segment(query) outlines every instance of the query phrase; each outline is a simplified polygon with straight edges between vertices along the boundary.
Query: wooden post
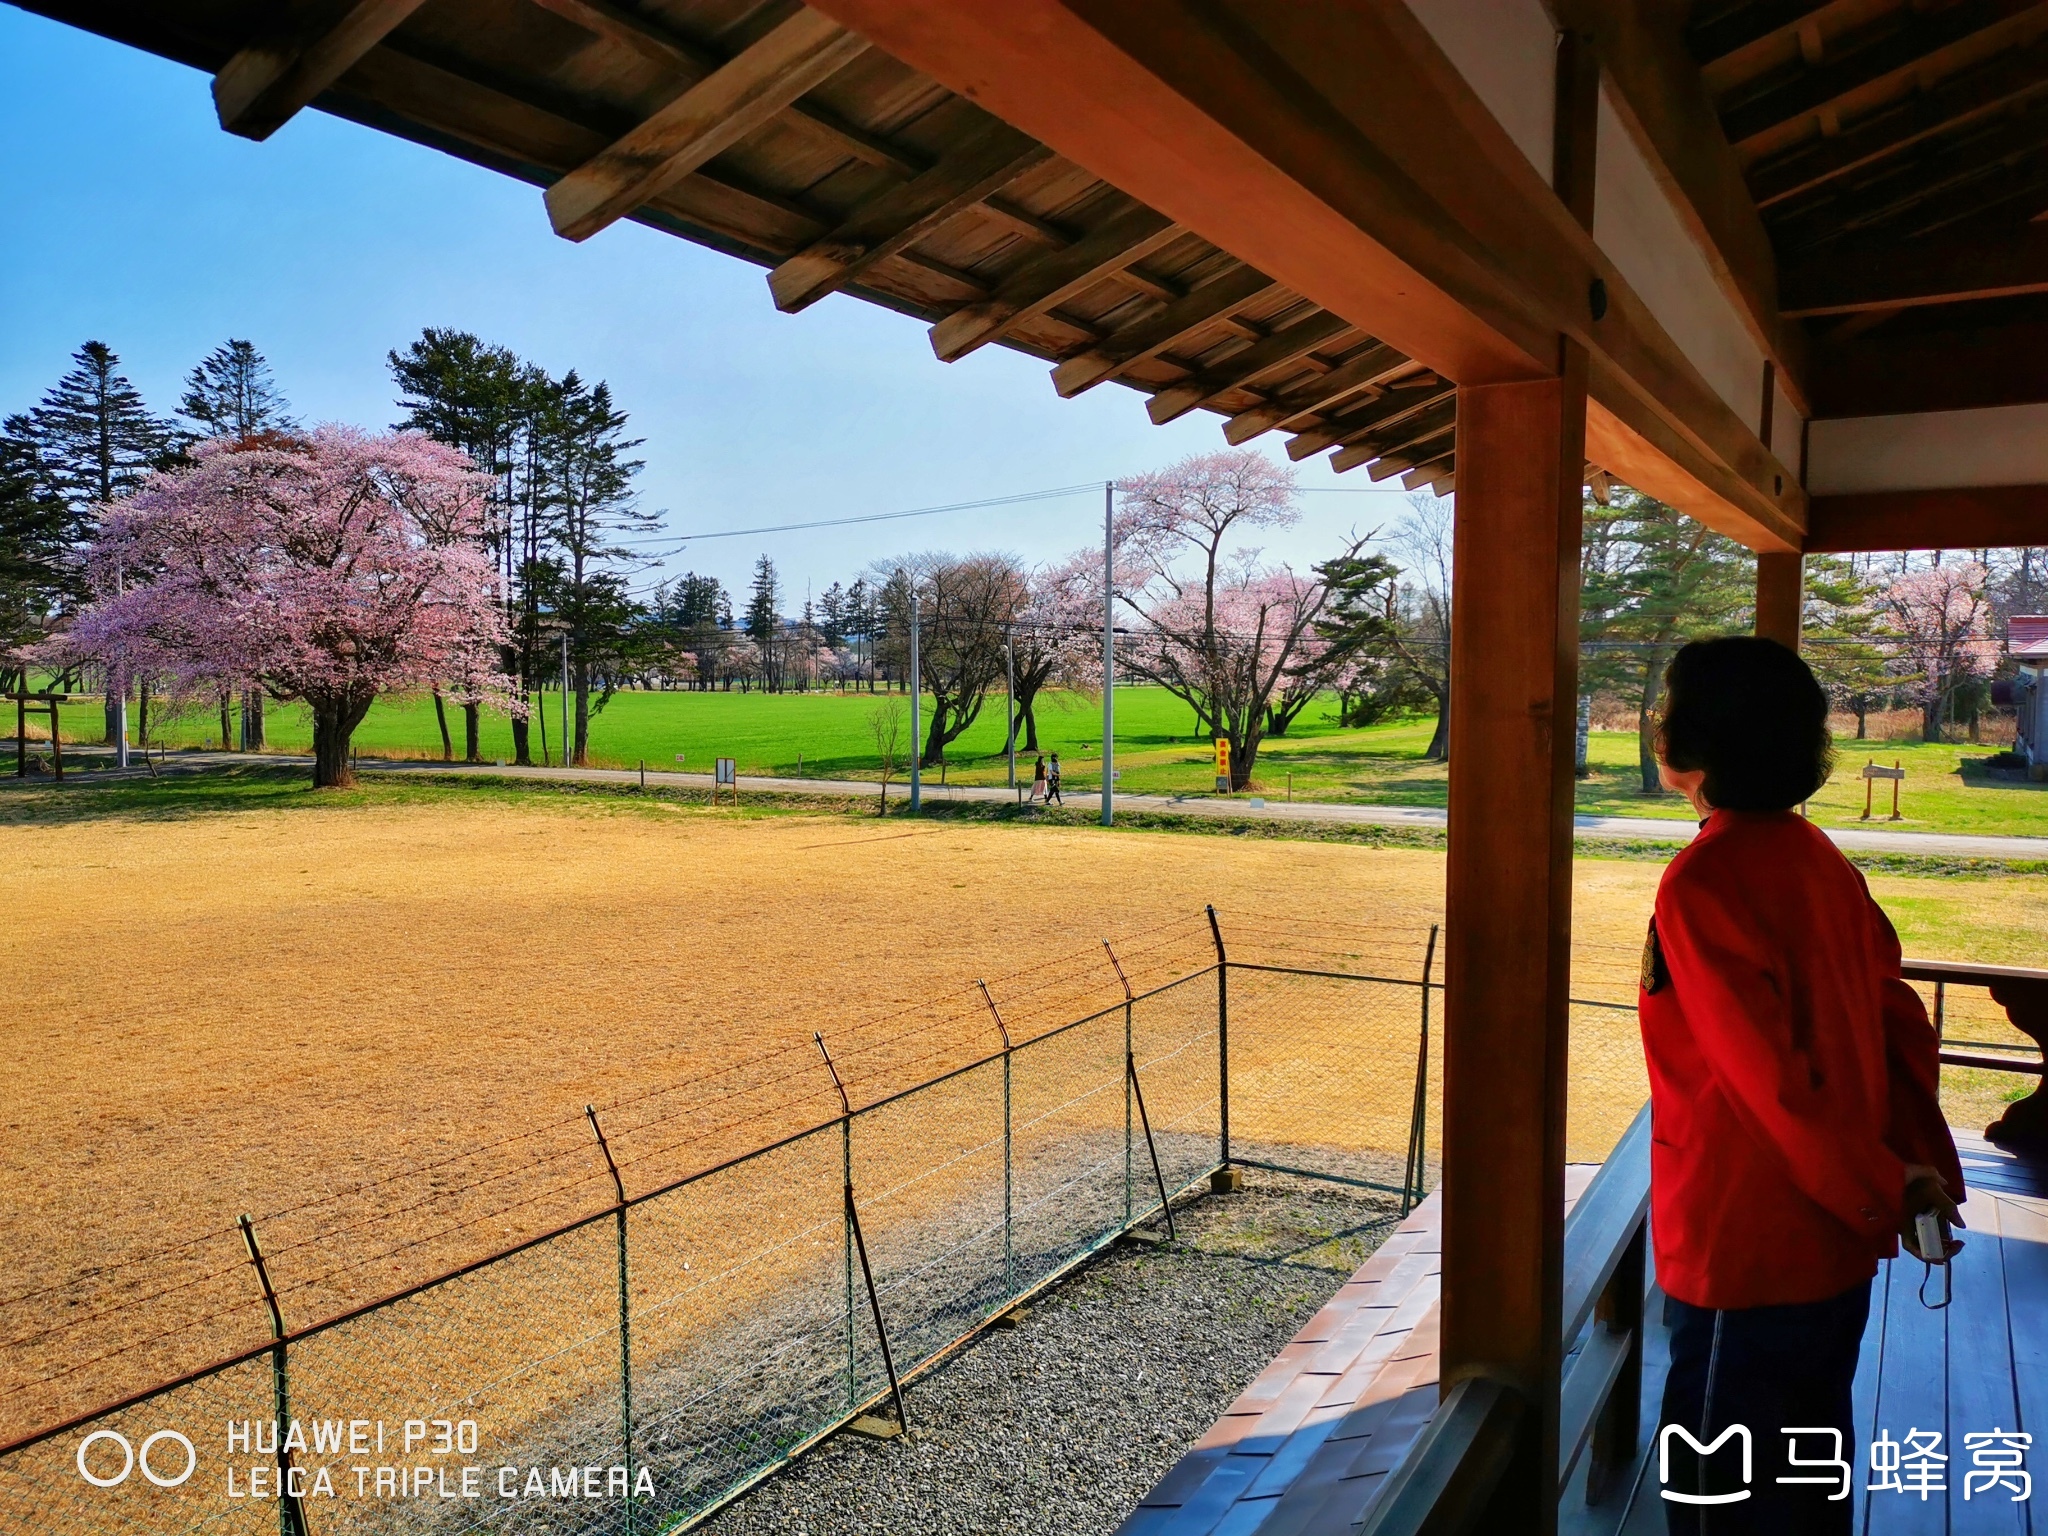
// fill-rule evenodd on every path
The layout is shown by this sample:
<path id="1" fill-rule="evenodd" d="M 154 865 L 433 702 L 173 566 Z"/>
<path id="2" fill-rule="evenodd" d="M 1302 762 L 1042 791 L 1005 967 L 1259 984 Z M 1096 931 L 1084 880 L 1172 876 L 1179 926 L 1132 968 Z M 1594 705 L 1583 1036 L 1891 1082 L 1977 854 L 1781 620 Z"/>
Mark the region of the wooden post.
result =
<path id="1" fill-rule="evenodd" d="M 1796 651 L 1799 647 L 1803 605 L 1803 557 L 1797 553 L 1760 552 L 1757 556 L 1755 615 L 1755 635 L 1772 639 Z"/>
<path id="2" fill-rule="evenodd" d="M 1517 1449 L 1492 1498 L 1485 1529 L 1547 1536 L 1556 1530 L 1561 1356 L 1565 1105 L 1587 359 L 1582 348 L 1560 336 L 1558 374 L 1542 380 L 1459 386 L 1457 397 L 1458 486 L 1454 536 L 1444 1054 L 1441 1392 L 1475 1376 L 1500 1380 L 1523 1399 Z M 1559 41 L 1553 186 L 1581 225 L 1592 225 L 1599 62 L 1586 38 L 1567 32 Z"/>

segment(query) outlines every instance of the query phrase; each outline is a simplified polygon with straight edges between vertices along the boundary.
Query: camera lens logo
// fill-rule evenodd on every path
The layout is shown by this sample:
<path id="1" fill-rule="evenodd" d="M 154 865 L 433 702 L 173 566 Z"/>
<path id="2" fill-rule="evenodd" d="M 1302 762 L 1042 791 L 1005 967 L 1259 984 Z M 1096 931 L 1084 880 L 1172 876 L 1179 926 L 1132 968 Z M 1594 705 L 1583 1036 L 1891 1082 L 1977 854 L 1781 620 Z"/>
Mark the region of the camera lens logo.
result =
<path id="1" fill-rule="evenodd" d="M 175 1430 L 159 1430 L 142 1441 L 139 1451 L 125 1436 L 112 1430 L 102 1429 L 89 1434 L 80 1442 L 76 1456 L 76 1465 L 82 1478 L 97 1488 L 111 1488 L 123 1484 L 138 1467 L 145 1480 L 158 1487 L 171 1488 L 183 1485 L 197 1469 L 196 1449 L 188 1438 Z M 88 1453 L 102 1440 L 117 1446 L 121 1457 L 120 1470 L 110 1476 L 99 1475 L 88 1464 Z M 173 1476 L 164 1475 L 152 1465 L 151 1452 L 166 1440 L 184 1451 L 184 1467 Z M 103 1455 L 92 1459 L 104 1466 L 109 1458 Z M 171 1457 L 169 1450 L 159 1453 L 159 1459 Z"/>

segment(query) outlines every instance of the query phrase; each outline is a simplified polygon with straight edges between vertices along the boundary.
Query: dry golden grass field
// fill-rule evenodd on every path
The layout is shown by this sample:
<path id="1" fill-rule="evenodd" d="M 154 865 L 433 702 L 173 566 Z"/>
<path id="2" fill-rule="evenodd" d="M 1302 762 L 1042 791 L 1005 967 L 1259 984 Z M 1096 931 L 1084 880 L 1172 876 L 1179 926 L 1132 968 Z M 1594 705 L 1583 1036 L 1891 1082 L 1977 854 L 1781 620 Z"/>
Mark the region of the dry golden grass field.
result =
<path id="1" fill-rule="evenodd" d="M 658 801 L 390 791 L 320 805 L 39 818 L 25 799 L 0 810 L 8 1069 L 0 1093 L 0 1438 L 251 1341 L 250 1281 L 233 1222 L 255 1213 L 293 1321 L 302 1323 L 464 1262 L 611 1200 L 583 1107 L 596 1103 L 635 1192 L 829 1118 L 837 1109 L 810 1034 L 833 1041 L 857 1105 L 993 1050 L 998 1041 L 974 978 L 983 978 L 1019 1040 L 1122 998 L 1099 941 L 1111 938 L 1141 991 L 1212 959 L 1203 905 L 1215 903 L 1235 959 L 1414 975 L 1443 897 L 1439 853 L 1200 835 L 901 821 L 828 813 L 739 817 Z M 1914 954 L 2048 963 L 2048 880 L 1872 877 Z M 1578 993 L 1626 1001 L 1660 864 L 1588 859 L 1578 865 Z M 1632 1013 L 1583 1012 L 1574 1068 L 1606 1096 L 1588 1112 L 1611 1133 L 1642 1094 Z M 1976 1118 L 2007 1084 L 1968 1087 L 1958 1118 Z M 1334 1090 L 1304 1118 L 1343 1129 L 1344 1099 Z M 1247 1035 L 1246 1050 L 1277 1058 L 1290 1043 Z M 1387 1101 L 1405 1104 L 1407 1078 L 1391 1074 Z M 1387 1057 L 1413 1063 L 1411 1033 Z"/>

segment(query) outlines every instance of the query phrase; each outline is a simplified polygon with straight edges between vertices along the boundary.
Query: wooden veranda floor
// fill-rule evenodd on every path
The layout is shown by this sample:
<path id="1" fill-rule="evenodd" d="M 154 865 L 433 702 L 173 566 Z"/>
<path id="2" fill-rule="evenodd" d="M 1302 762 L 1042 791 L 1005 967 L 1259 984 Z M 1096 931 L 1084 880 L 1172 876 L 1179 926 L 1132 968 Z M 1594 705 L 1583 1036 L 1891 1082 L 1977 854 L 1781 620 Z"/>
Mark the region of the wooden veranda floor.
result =
<path id="1" fill-rule="evenodd" d="M 1956 1133 L 1968 1184 L 1966 1249 L 1952 1264 L 1953 1302 L 1946 1310 L 1928 1310 L 1918 1300 L 1923 1267 L 1904 1257 L 1880 1269 L 1856 1387 L 1858 1445 L 1852 1497 L 1858 1536 L 1943 1536 L 1982 1532 L 2008 1536 L 2048 1536 L 2048 1167 L 2017 1159 L 1974 1135 Z M 1438 1202 L 1433 1196 L 1402 1225 L 1140 1504 L 1119 1531 L 1125 1536 L 1345 1536 L 1369 1513 L 1380 1486 L 1430 1420 L 1437 1397 Z M 1563 1536 L 1664 1536 L 1666 1504 L 1658 1497 L 1655 1440 L 1668 1341 L 1653 1274 L 1644 1337 L 1643 1419 L 1636 1460 L 1601 1506 L 1584 1504 L 1584 1457 L 1562 1495 Z M 1940 1433 L 1949 1489 L 1923 1500 L 1911 1493 L 1870 1491 L 1868 1448 L 1879 1430 L 1901 1444 L 1913 1430 Z M 1973 1455 L 1962 1437 L 1992 1430 L 2032 1432 L 2025 1468 L 2043 1481 L 2039 1500 L 2012 1501 L 2010 1488 L 1961 1497 Z M 1570 1169 L 1567 1196 L 1575 1200 L 1594 1170 Z"/>

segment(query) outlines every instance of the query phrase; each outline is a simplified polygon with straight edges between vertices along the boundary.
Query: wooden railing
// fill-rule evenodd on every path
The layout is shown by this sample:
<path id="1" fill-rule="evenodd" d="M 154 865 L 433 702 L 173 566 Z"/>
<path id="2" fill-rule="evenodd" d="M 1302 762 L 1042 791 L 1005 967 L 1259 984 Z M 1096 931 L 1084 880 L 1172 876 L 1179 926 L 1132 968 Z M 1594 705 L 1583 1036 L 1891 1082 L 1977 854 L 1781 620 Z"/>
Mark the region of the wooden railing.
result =
<path id="1" fill-rule="evenodd" d="M 1581 1457 L 1591 1453 L 1586 1490 L 1589 1502 L 1599 1502 L 1635 1456 L 1641 1404 L 1642 1334 L 1646 1280 L 1650 1118 L 1645 1106 L 1573 1207 L 1565 1228 L 1562 1346 L 1581 1345 L 1568 1361 L 1561 1388 L 1558 1485 L 1561 1491 L 1571 1480 Z M 1455 1536 L 1483 1529 L 1487 1504 L 1512 1457 L 1528 1402 L 1508 1384 L 1477 1376 L 1455 1383 L 1411 1451 L 1395 1471 L 1363 1529 L 1363 1536 Z"/>
<path id="2" fill-rule="evenodd" d="M 1964 962 L 1907 959 L 1901 968 L 1906 979 L 1931 983 L 1935 986 L 1934 1023 L 1945 1039 L 1939 1056 L 1945 1064 L 1975 1069 L 2042 1074 L 2045 1060 L 2000 1054 L 1948 1044 L 1945 1034 L 1947 989 L 1958 985 L 1984 987 L 2018 1032 L 2031 1039 L 2048 1059 L 2048 970 Z M 2048 1094 L 2038 1083 L 2033 1093 L 2008 1105 L 1999 1120 L 1984 1129 L 1988 1139 L 2014 1150 L 2048 1156 Z"/>

